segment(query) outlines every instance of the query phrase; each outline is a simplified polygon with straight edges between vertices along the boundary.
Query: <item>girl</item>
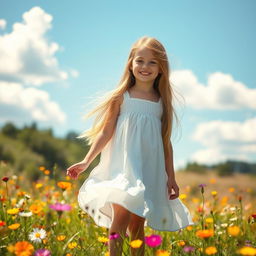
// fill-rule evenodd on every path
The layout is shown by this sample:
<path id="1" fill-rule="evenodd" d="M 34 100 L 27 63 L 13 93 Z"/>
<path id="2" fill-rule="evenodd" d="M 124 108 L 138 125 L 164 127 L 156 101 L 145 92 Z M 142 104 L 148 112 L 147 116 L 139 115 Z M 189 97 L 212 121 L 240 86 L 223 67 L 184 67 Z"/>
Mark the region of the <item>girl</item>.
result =
<path id="1" fill-rule="evenodd" d="M 170 141 L 173 119 L 176 115 L 173 106 L 173 94 L 169 79 L 169 65 L 166 52 L 162 44 L 154 38 L 145 36 L 141 38 L 132 46 L 122 78 L 117 88 L 109 94 L 105 101 L 85 116 L 88 117 L 99 111 L 92 128 L 81 134 L 78 138 L 87 138 L 91 147 L 84 160 L 69 167 L 66 174 L 75 180 L 81 172 L 85 171 L 97 155 L 101 152 L 100 162 L 92 171 L 79 190 L 78 197 L 79 206 L 91 216 L 97 225 L 108 228 L 110 237 L 116 239 L 110 239 L 109 250 L 111 256 L 122 254 L 122 242 L 127 230 L 132 240 L 139 239 L 144 241 L 144 226 L 147 225 L 156 230 L 175 231 L 193 224 L 189 211 L 179 198 L 179 188 L 175 180 L 172 145 Z M 144 242 L 139 249 L 131 249 L 131 255 L 144 255 Z"/>

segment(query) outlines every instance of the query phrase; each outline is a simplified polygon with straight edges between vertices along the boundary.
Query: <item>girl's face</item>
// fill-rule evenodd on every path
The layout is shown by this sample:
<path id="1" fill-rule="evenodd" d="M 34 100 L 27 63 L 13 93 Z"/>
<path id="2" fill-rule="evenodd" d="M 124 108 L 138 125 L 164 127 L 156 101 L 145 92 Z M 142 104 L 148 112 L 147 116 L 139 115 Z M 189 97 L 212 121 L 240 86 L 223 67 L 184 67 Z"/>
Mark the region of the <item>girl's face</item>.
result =
<path id="1" fill-rule="evenodd" d="M 147 49 L 146 47 L 142 47 L 136 52 L 132 62 L 131 70 L 132 70 L 137 82 L 140 82 L 149 84 L 153 84 L 153 83 L 159 72 L 159 64 L 157 60 L 153 55 L 151 50 Z"/>

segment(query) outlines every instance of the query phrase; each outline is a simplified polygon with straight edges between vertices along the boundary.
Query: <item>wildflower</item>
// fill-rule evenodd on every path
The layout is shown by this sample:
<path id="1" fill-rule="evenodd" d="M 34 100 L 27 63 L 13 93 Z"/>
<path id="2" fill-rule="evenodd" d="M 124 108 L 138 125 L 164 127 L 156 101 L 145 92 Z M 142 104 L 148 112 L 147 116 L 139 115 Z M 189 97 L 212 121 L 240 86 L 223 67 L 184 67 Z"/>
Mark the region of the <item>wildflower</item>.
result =
<path id="1" fill-rule="evenodd" d="M 256 219 L 256 212 L 255 214 L 251 214 L 252 218 Z"/>
<path id="2" fill-rule="evenodd" d="M 205 219 L 205 222 L 209 224 L 209 223 L 213 223 L 213 218 L 211 217 L 209 217 Z"/>
<path id="3" fill-rule="evenodd" d="M 73 248 L 77 247 L 77 242 L 72 242 L 68 244 L 68 248 L 71 249 L 75 249 Z"/>
<path id="4" fill-rule="evenodd" d="M 211 229 L 206 229 L 204 230 L 199 230 L 196 232 L 196 236 L 200 237 L 201 238 L 206 238 L 210 237 L 214 235 L 214 231 Z"/>
<path id="5" fill-rule="evenodd" d="M 13 209 L 8 209 L 7 212 L 8 214 L 15 215 L 19 213 L 19 208 L 11 208 Z"/>
<path id="6" fill-rule="evenodd" d="M 7 183 L 9 179 L 8 177 L 4 176 L 2 179 L 2 181 L 6 182 Z"/>
<path id="7" fill-rule="evenodd" d="M 177 242 L 178 245 L 182 247 L 186 244 L 185 243 L 183 240 L 181 240 Z"/>
<path id="8" fill-rule="evenodd" d="M 200 184 L 199 187 L 201 188 L 201 192 L 203 195 L 204 191 L 204 187 L 206 187 L 206 184 Z"/>
<path id="9" fill-rule="evenodd" d="M 134 240 L 130 242 L 130 246 L 133 248 L 140 248 L 143 242 L 142 240 L 138 239 L 136 240 Z"/>
<path id="10" fill-rule="evenodd" d="M 102 243 L 106 243 L 110 240 L 106 237 L 98 237 L 98 241 Z"/>
<path id="11" fill-rule="evenodd" d="M 69 211 L 71 210 L 71 206 L 67 204 L 56 203 L 48 206 L 50 207 L 50 208 L 55 210 L 58 211 Z"/>
<path id="12" fill-rule="evenodd" d="M 62 241 L 65 240 L 66 236 L 64 235 L 58 235 L 57 238 L 58 241 Z"/>
<path id="13" fill-rule="evenodd" d="M 170 254 L 168 251 L 164 250 L 162 250 L 158 249 L 156 252 L 156 256 L 169 256 Z"/>
<path id="14" fill-rule="evenodd" d="M 183 251 L 187 253 L 194 252 L 195 248 L 192 246 L 184 246 Z"/>
<path id="15" fill-rule="evenodd" d="M 45 249 L 39 249 L 35 252 L 34 256 L 51 256 L 51 252 L 49 250 Z"/>
<path id="16" fill-rule="evenodd" d="M 211 191 L 212 196 L 215 197 L 217 196 L 217 191 Z"/>
<path id="17" fill-rule="evenodd" d="M 46 231 L 44 229 L 34 228 L 32 232 L 29 235 L 29 239 L 34 242 L 39 243 L 43 242 L 42 241 L 46 236 Z"/>
<path id="18" fill-rule="evenodd" d="M 213 246 L 209 246 L 211 247 L 207 247 L 205 250 L 205 253 L 208 255 L 213 255 L 217 253 L 217 251 L 216 247 Z"/>
<path id="19" fill-rule="evenodd" d="M 238 236 L 240 232 L 240 228 L 237 226 L 230 226 L 227 228 L 229 235 L 234 236 Z"/>
<path id="20" fill-rule="evenodd" d="M 20 211 L 19 216 L 24 217 L 30 217 L 34 214 L 30 211 L 28 212 L 21 212 Z"/>
<path id="21" fill-rule="evenodd" d="M 71 183 L 69 182 L 59 182 L 57 183 L 58 187 L 60 187 L 62 190 L 71 189 Z"/>
<path id="22" fill-rule="evenodd" d="M 38 184 L 35 184 L 35 188 L 38 189 L 42 187 L 44 185 L 40 183 L 36 183 Z"/>
<path id="23" fill-rule="evenodd" d="M 212 178 L 208 181 L 212 184 L 215 184 L 216 183 L 216 179 Z"/>
<path id="24" fill-rule="evenodd" d="M 35 214 L 39 214 L 42 210 L 42 206 L 38 204 L 32 204 L 29 208 L 30 211 Z"/>
<path id="25" fill-rule="evenodd" d="M 15 223 L 8 226 L 8 228 L 12 230 L 15 230 L 19 228 L 20 226 L 20 224 L 19 223 Z"/>
<path id="26" fill-rule="evenodd" d="M 185 194 L 180 194 L 179 198 L 182 200 L 185 200 L 187 197 L 187 195 Z"/>
<path id="27" fill-rule="evenodd" d="M 160 245 L 162 243 L 162 239 L 160 235 L 152 235 L 150 236 L 146 236 L 145 238 L 145 242 L 148 246 L 152 247 L 156 247 Z"/>
<path id="28" fill-rule="evenodd" d="M 44 166 L 40 166 L 39 169 L 40 171 L 44 171 L 45 169 L 45 167 Z"/>
<path id="29" fill-rule="evenodd" d="M 194 228 L 191 226 L 192 225 L 188 226 L 185 228 L 189 231 L 190 231 Z"/>
<path id="30" fill-rule="evenodd" d="M 49 175 L 50 173 L 50 171 L 49 170 L 45 170 L 44 173 L 45 175 Z"/>
<path id="31" fill-rule="evenodd" d="M 230 187 L 229 190 L 230 193 L 232 193 L 236 190 L 235 189 L 234 187 Z"/>
<path id="32" fill-rule="evenodd" d="M 256 248 L 251 247 L 247 246 L 243 247 L 237 251 L 242 255 L 251 256 L 255 256 L 256 254 Z"/>
<path id="33" fill-rule="evenodd" d="M 0 227 L 6 225 L 6 222 L 2 221 L 0 221 Z"/>
<path id="34" fill-rule="evenodd" d="M 28 242 L 26 241 L 20 241 L 15 244 L 14 252 L 16 256 L 26 255 L 27 256 L 31 256 L 34 250 L 34 246 Z"/>
<path id="35" fill-rule="evenodd" d="M 114 232 L 110 234 L 109 239 L 112 240 L 117 239 L 119 236 L 119 234 Z"/>

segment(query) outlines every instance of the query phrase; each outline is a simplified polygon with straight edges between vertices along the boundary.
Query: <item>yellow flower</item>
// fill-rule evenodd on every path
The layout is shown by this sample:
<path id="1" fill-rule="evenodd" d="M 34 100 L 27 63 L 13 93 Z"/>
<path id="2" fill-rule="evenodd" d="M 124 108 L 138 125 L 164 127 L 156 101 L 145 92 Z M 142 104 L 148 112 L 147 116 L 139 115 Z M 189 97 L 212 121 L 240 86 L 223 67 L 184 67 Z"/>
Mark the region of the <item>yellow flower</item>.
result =
<path id="1" fill-rule="evenodd" d="M 186 243 L 182 240 L 181 240 L 177 242 L 178 245 L 183 247 L 185 244 Z"/>
<path id="2" fill-rule="evenodd" d="M 42 187 L 44 185 L 40 183 L 36 183 L 38 184 L 35 184 L 35 188 L 38 189 Z"/>
<path id="3" fill-rule="evenodd" d="M 57 238 L 58 241 L 62 241 L 67 237 L 64 235 L 58 235 Z"/>
<path id="4" fill-rule="evenodd" d="M 217 191 L 211 191 L 212 196 L 215 197 L 217 195 Z"/>
<path id="5" fill-rule="evenodd" d="M 72 183 L 68 182 L 60 181 L 62 182 L 58 182 L 57 185 L 59 187 L 64 190 L 69 189 L 71 189 L 71 184 Z"/>
<path id="6" fill-rule="evenodd" d="M 72 242 L 68 244 L 68 248 L 73 249 L 76 247 L 77 247 L 77 242 Z"/>
<path id="7" fill-rule="evenodd" d="M 185 200 L 187 197 L 187 195 L 185 194 L 180 194 L 179 198 L 182 200 Z"/>
<path id="8" fill-rule="evenodd" d="M 213 218 L 209 217 L 210 218 L 206 218 L 205 221 L 207 223 L 213 223 Z"/>
<path id="9" fill-rule="evenodd" d="M 106 243 L 110 240 L 106 237 L 98 237 L 98 241 L 104 243 Z"/>
<path id="10" fill-rule="evenodd" d="M 110 253 L 108 252 L 106 252 L 104 256 L 110 256 Z"/>
<path id="11" fill-rule="evenodd" d="M 15 246 L 12 244 L 8 245 L 7 248 L 8 252 L 13 253 L 14 253 L 15 249 Z"/>
<path id="12" fill-rule="evenodd" d="M 130 246 L 133 248 L 140 248 L 143 242 L 142 240 L 138 239 L 136 240 L 134 240 L 130 242 Z"/>
<path id="13" fill-rule="evenodd" d="M 15 223 L 8 226 L 8 228 L 12 230 L 15 230 L 19 228 L 20 226 L 20 224 L 19 223 Z"/>
<path id="14" fill-rule="evenodd" d="M 227 228 L 229 235 L 234 236 L 238 236 L 240 232 L 240 228 L 237 226 L 230 226 Z"/>
<path id="15" fill-rule="evenodd" d="M 32 255 L 32 254 L 34 250 L 34 246 L 28 242 L 26 241 L 20 241 L 15 244 L 15 255 L 18 256 L 28 256 Z"/>
<path id="16" fill-rule="evenodd" d="M 208 255 L 213 255 L 217 253 L 217 251 L 216 247 L 213 246 L 209 246 L 211 247 L 207 247 L 205 250 L 205 253 Z"/>
<path id="17" fill-rule="evenodd" d="M 66 180 L 71 180 L 70 176 L 66 176 Z"/>
<path id="18" fill-rule="evenodd" d="M 189 231 L 190 231 L 194 228 L 192 226 L 188 226 L 185 228 Z"/>
<path id="19" fill-rule="evenodd" d="M 19 208 L 11 208 L 13 209 L 8 209 L 7 212 L 8 214 L 15 215 L 19 213 Z"/>
<path id="20" fill-rule="evenodd" d="M 193 203 L 198 203 L 199 202 L 199 198 L 194 198 L 196 197 L 192 198 Z"/>
<path id="21" fill-rule="evenodd" d="M 162 250 L 158 249 L 156 252 L 156 256 L 169 256 L 170 254 L 168 251 L 164 250 Z"/>
<path id="22" fill-rule="evenodd" d="M 239 253 L 242 255 L 251 256 L 255 256 L 256 254 L 256 249 L 252 247 L 245 246 L 238 250 L 238 254 Z"/>

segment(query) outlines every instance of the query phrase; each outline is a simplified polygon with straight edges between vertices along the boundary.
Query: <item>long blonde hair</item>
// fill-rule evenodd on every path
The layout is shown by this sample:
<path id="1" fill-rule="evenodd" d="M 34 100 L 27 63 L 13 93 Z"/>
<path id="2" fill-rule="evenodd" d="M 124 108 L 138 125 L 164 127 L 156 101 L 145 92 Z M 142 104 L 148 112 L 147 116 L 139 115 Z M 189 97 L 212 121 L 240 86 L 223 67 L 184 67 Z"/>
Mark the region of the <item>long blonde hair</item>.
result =
<path id="1" fill-rule="evenodd" d="M 120 96 L 129 88 L 135 85 L 135 77 L 130 69 L 133 59 L 135 55 L 136 51 L 142 47 L 145 47 L 151 50 L 154 57 L 158 60 L 159 66 L 159 73 L 157 77 L 154 82 L 153 87 L 160 95 L 162 99 L 163 107 L 163 113 L 161 118 L 162 126 L 162 137 L 164 149 L 165 157 L 167 157 L 170 152 L 169 144 L 173 126 L 174 116 L 177 121 L 177 116 L 173 106 L 173 91 L 169 80 L 170 70 L 168 59 L 165 49 L 161 43 L 156 39 L 152 37 L 144 36 L 132 45 L 126 66 L 123 74 L 117 87 L 113 90 L 107 93 L 103 102 L 102 102 L 96 107 L 83 117 L 86 119 L 96 113 L 98 113 L 94 121 L 93 125 L 91 129 L 85 131 L 80 135 L 76 138 L 86 138 L 88 144 L 92 145 L 96 137 L 102 130 L 107 122 L 107 112 L 111 113 L 113 111 L 111 107 L 118 98 Z"/>

